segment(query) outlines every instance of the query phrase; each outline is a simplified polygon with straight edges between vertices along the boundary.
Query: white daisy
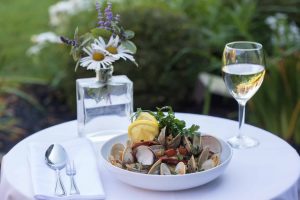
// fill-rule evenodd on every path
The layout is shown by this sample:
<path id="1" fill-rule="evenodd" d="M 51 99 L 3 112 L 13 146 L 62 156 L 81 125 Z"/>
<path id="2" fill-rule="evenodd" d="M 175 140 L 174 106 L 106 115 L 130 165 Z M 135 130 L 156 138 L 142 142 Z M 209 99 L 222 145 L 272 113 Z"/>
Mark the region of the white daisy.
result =
<path id="1" fill-rule="evenodd" d="M 125 48 L 120 42 L 119 36 L 111 36 L 109 41 L 106 45 L 102 37 L 98 37 L 100 38 L 95 40 L 95 41 L 99 47 L 100 46 L 113 56 L 117 60 L 121 58 L 125 60 L 129 59 L 131 61 L 135 63 L 136 63 L 134 57 L 130 54 L 132 54 L 132 52 Z"/>
<path id="2" fill-rule="evenodd" d="M 86 67 L 89 70 L 96 70 L 105 69 L 109 67 L 113 62 L 117 60 L 116 58 L 112 56 L 103 48 L 95 43 L 92 43 L 90 47 L 83 48 L 83 51 L 89 55 L 80 59 L 80 64 L 82 67 Z"/>

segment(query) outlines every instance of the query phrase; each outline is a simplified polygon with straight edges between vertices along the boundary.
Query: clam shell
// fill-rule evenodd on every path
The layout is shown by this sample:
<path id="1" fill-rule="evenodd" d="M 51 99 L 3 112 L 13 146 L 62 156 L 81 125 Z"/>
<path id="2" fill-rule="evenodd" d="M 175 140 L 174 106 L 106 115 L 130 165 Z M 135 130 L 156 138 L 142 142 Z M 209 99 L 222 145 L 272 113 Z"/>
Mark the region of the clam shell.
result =
<path id="1" fill-rule="evenodd" d="M 180 162 L 176 165 L 175 170 L 176 175 L 177 174 L 181 174 L 181 175 L 186 173 L 186 167 L 184 163 L 182 162 Z"/>
<path id="2" fill-rule="evenodd" d="M 151 149 L 148 147 L 143 145 L 136 147 L 136 157 L 137 161 L 143 165 L 152 165 L 154 162 L 154 158 L 155 156 Z"/>
<path id="3" fill-rule="evenodd" d="M 212 157 L 204 162 L 201 167 L 201 170 L 207 170 L 215 167 L 220 164 L 220 158 L 218 154 L 214 154 L 213 156 L 212 154 Z"/>
<path id="4" fill-rule="evenodd" d="M 182 135 L 178 134 L 174 137 L 176 138 L 171 138 L 170 140 L 168 136 L 167 141 L 167 147 L 168 149 L 173 148 L 175 149 L 176 148 L 180 145 L 181 140 L 181 136 Z"/>
<path id="5" fill-rule="evenodd" d="M 195 161 L 193 154 L 187 164 L 187 168 L 188 172 L 193 173 L 191 172 L 196 172 L 197 170 L 197 165 Z"/>
<path id="6" fill-rule="evenodd" d="M 193 147 L 200 149 L 201 147 L 201 135 L 197 133 L 195 135 L 194 133 L 193 142 Z"/>
<path id="7" fill-rule="evenodd" d="M 163 128 L 162 128 L 158 137 L 158 141 L 161 145 L 165 145 L 166 141 L 165 137 L 166 127 L 165 127 Z"/>
<path id="8" fill-rule="evenodd" d="M 124 151 L 123 152 L 122 159 L 122 163 L 125 164 L 129 164 L 134 163 L 134 158 L 132 150 L 130 147 L 126 147 Z"/>
<path id="9" fill-rule="evenodd" d="M 123 152 L 125 148 L 125 146 L 124 145 L 120 143 L 117 143 L 113 145 L 111 149 L 110 155 L 115 159 L 113 160 L 122 161 L 122 158 Z"/>
<path id="10" fill-rule="evenodd" d="M 153 145 L 149 147 L 153 152 L 157 158 L 163 156 L 165 151 L 165 149 L 163 145 Z"/>
<path id="11" fill-rule="evenodd" d="M 149 174 L 159 174 L 160 173 L 159 169 L 160 169 L 161 160 L 160 159 L 156 161 L 149 170 L 148 173 Z"/>
<path id="12" fill-rule="evenodd" d="M 160 168 L 160 175 L 171 175 L 171 172 L 167 164 L 163 163 L 161 163 Z"/>
<path id="13" fill-rule="evenodd" d="M 197 166 L 198 164 L 198 169 L 201 169 L 203 163 L 208 159 L 209 155 L 209 147 L 205 147 L 199 156 Z"/>
<path id="14" fill-rule="evenodd" d="M 202 136 L 201 137 L 201 148 L 203 149 L 208 146 L 211 152 L 216 153 L 214 154 L 221 153 L 222 149 L 222 147 L 220 141 L 216 138 L 212 136 L 206 135 Z"/>
<path id="15" fill-rule="evenodd" d="M 192 148 L 192 145 L 190 141 L 187 136 L 184 136 L 183 139 L 183 143 L 188 152 L 191 152 Z"/>

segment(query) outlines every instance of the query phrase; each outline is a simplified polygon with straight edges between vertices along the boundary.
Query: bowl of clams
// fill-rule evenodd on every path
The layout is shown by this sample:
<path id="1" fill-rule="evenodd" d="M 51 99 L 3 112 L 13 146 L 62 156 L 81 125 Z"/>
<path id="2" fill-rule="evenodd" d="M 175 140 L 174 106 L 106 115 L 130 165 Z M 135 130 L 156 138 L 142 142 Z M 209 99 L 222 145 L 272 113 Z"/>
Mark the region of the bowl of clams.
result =
<path id="1" fill-rule="evenodd" d="M 114 177 L 127 184 L 137 187 L 145 189 L 161 191 L 167 191 L 182 190 L 197 187 L 207 183 L 222 175 L 230 162 L 232 155 L 232 149 L 225 141 L 212 135 L 200 133 L 198 124 L 190 127 L 186 127 L 185 122 L 176 118 L 174 113 L 171 107 L 164 107 L 162 108 L 157 108 L 157 112 L 138 110 L 128 128 L 128 133 L 116 136 L 105 142 L 100 149 L 100 154 L 101 162 L 110 173 Z"/>

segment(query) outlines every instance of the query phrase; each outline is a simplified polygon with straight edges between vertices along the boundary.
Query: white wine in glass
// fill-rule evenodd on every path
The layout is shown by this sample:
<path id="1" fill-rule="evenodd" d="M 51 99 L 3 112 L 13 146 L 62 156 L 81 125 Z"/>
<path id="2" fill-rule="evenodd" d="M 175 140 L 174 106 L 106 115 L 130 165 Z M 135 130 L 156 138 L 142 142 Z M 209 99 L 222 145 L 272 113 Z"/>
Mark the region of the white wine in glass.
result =
<path id="1" fill-rule="evenodd" d="M 239 131 L 237 135 L 229 139 L 228 141 L 231 146 L 235 148 L 241 149 L 246 148 L 250 148 L 258 145 L 260 143 L 258 141 L 248 136 L 245 136 L 242 131 L 245 119 L 245 107 L 247 102 L 257 91 L 262 84 L 265 72 L 265 61 L 263 53 L 262 45 L 255 42 L 242 41 L 238 42 L 233 42 L 226 44 L 223 54 L 223 61 L 222 72 L 224 81 L 227 88 L 230 94 L 235 98 L 239 105 Z"/>

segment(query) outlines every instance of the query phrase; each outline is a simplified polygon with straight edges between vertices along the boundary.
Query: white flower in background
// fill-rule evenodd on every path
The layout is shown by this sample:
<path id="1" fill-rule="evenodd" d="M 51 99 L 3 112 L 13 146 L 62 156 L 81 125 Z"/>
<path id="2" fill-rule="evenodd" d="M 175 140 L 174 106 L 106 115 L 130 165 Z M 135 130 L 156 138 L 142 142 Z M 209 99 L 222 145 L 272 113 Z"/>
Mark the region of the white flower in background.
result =
<path id="1" fill-rule="evenodd" d="M 88 10 L 88 9 L 92 8 L 93 4 L 93 1 L 91 0 L 70 0 L 66 1 L 61 1 L 49 7 L 50 24 L 53 26 L 58 26 L 62 24 L 68 17 L 76 14 L 82 11 Z"/>
<path id="2" fill-rule="evenodd" d="M 37 54 L 45 47 L 47 43 L 62 43 L 59 36 L 52 32 L 45 32 L 37 35 L 33 35 L 31 38 L 31 41 L 36 44 L 35 45 L 31 47 L 27 50 L 27 54 L 29 55 L 33 55 Z"/>
<path id="3" fill-rule="evenodd" d="M 287 15 L 286 15 L 282 13 L 276 13 L 274 16 L 270 16 L 266 18 L 265 22 L 272 30 L 276 30 L 278 26 L 278 24 L 280 21 L 284 21 L 287 20 Z"/>
<path id="4" fill-rule="evenodd" d="M 41 33 L 37 35 L 34 35 L 31 37 L 31 41 L 35 43 L 44 43 L 48 42 L 53 43 L 62 43 L 59 36 L 52 32 L 43 32 L 45 33 Z"/>
<path id="5" fill-rule="evenodd" d="M 31 46 L 26 52 L 27 55 L 30 56 L 36 55 L 40 53 L 40 52 L 44 47 L 45 46 L 37 45 L 33 45 L 35 46 Z"/>
<path id="6" fill-rule="evenodd" d="M 265 23 L 273 30 L 277 29 L 276 28 L 277 19 L 273 16 L 270 16 L 266 18 Z"/>
<path id="7" fill-rule="evenodd" d="M 120 42 L 119 36 L 111 36 L 109 41 L 106 45 L 104 39 L 100 37 L 94 41 L 100 46 L 111 54 L 112 54 L 112 56 L 118 60 L 121 58 L 125 60 L 129 59 L 131 61 L 135 63 L 135 59 L 134 58 L 131 54 L 132 54 L 132 52 L 125 48 Z"/>
<path id="8" fill-rule="evenodd" d="M 287 14 L 278 13 L 273 16 L 270 16 L 266 18 L 265 22 L 270 28 L 273 32 L 271 38 L 273 44 L 283 46 L 290 45 L 294 45 L 299 42 L 300 38 L 300 32 L 295 22 L 293 22 L 289 23 Z"/>
<path id="9" fill-rule="evenodd" d="M 295 24 L 297 23 L 293 22 L 290 24 L 290 31 L 293 36 L 294 36 L 297 41 L 300 40 L 300 32 L 299 27 Z"/>
<path id="10" fill-rule="evenodd" d="M 83 51 L 89 56 L 84 57 L 80 59 L 80 64 L 82 67 L 86 67 L 89 70 L 96 70 L 105 69 L 109 67 L 115 60 L 116 62 L 116 58 L 112 57 L 106 50 L 97 44 L 96 43 L 92 43 L 90 47 L 84 48 L 83 47 Z"/>

